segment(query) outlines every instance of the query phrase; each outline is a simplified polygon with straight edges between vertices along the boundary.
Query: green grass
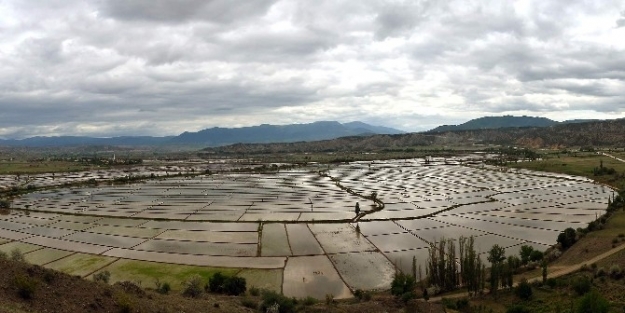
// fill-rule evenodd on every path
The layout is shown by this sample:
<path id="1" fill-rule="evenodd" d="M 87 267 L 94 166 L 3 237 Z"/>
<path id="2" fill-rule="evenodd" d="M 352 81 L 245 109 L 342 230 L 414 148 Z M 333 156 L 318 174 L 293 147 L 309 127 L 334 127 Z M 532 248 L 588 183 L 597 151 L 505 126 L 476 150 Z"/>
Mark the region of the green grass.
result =
<path id="1" fill-rule="evenodd" d="M 576 153 L 578 154 L 560 155 L 560 158 L 553 154 L 543 155 L 543 160 L 508 164 L 509 167 L 516 168 L 521 168 L 538 171 L 552 172 L 586 177 L 618 188 L 622 187 L 625 182 L 622 178 L 618 178 L 612 175 L 593 176 L 593 168 L 598 167 L 603 160 L 603 166 L 609 168 L 614 168 L 618 174 L 625 173 L 625 162 L 621 162 L 608 157 L 591 153 Z"/>
<path id="2" fill-rule="evenodd" d="M 19 162 L 5 162 L 0 162 L 0 174 L 29 174 L 59 172 L 69 172 L 87 170 L 94 167 L 75 162 L 60 161 L 38 162 L 29 162 L 25 161 Z"/>
<path id="3" fill-rule="evenodd" d="M 0 251 L 2 251 L 8 254 L 10 254 L 12 250 L 17 249 L 22 253 L 25 254 L 32 251 L 39 249 L 41 249 L 41 246 L 33 245 L 33 244 L 18 242 L 19 241 L 14 241 L 12 242 L 11 242 L 0 245 Z"/>
<path id="4" fill-rule="evenodd" d="M 218 268 L 182 265 L 160 263 L 122 259 L 100 270 L 101 271 L 109 271 L 111 274 L 111 283 L 122 281 L 127 281 L 140 282 L 143 287 L 147 287 L 154 288 L 157 278 L 161 283 L 168 282 L 171 286 L 173 290 L 180 290 L 184 282 L 195 275 L 199 275 L 205 283 L 215 273 L 220 272 L 226 275 L 234 275 L 238 273 L 239 269 L 225 268 Z"/>
<path id="5" fill-rule="evenodd" d="M 75 275 L 84 276 L 89 274 L 116 260 L 116 258 L 86 254 L 77 253 L 48 264 L 44 267 Z"/>

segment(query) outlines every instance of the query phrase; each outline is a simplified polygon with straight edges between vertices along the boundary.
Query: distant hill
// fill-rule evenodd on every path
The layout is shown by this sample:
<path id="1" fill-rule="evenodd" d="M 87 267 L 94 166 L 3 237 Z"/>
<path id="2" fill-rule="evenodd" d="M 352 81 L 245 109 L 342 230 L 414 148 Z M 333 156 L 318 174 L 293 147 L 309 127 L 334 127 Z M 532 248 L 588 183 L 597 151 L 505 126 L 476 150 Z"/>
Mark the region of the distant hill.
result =
<path id="1" fill-rule="evenodd" d="M 94 146 L 152 146 L 161 145 L 166 143 L 174 137 L 127 136 L 106 138 L 102 138 L 79 136 L 54 136 L 50 137 L 40 136 L 23 139 L 18 139 L 0 140 L 0 146 L 19 147 L 39 147 Z"/>
<path id="2" fill-rule="evenodd" d="M 79 146 L 193 146 L 198 147 L 219 146 L 237 143 L 259 143 L 309 141 L 331 139 L 347 136 L 357 136 L 379 134 L 398 134 L 404 132 L 399 130 L 380 126 L 373 126 L 359 121 L 342 124 L 335 121 L 324 121 L 307 124 L 273 125 L 264 124 L 257 126 L 238 128 L 221 128 L 217 127 L 195 132 L 185 132 L 177 136 L 160 137 L 140 136 L 129 136 L 105 138 L 74 136 L 36 137 L 22 139 L 0 140 L 0 146 L 17 147 L 56 147 Z"/>
<path id="3" fill-rule="evenodd" d="M 517 127 L 546 127 L 558 124 L 558 122 L 547 118 L 541 117 L 519 116 L 511 116 L 490 116 L 474 119 L 459 125 L 446 125 L 440 126 L 429 131 L 430 132 L 439 132 L 454 131 L 467 130 L 490 129 Z"/>
<path id="4" fill-rule="evenodd" d="M 238 143 L 272 143 L 306 141 L 313 141 L 331 139 L 348 136 L 356 136 L 378 134 L 398 134 L 403 132 L 396 129 L 370 125 L 362 122 L 354 122 L 342 124 L 335 121 L 322 121 L 306 124 L 276 125 L 265 124 L 258 126 L 235 128 L 221 128 L 217 127 L 203 130 L 198 132 L 186 132 L 170 140 L 170 143 L 177 144 L 200 144 L 211 147 L 220 146 Z"/>
<path id="5" fill-rule="evenodd" d="M 336 139 L 311 142 L 251 144 L 239 144 L 203 149 L 207 152 L 220 154 L 279 153 L 324 152 L 347 152 L 393 150 L 402 150 L 408 148 L 433 146 L 462 147 L 496 145 L 535 148 L 566 148 L 593 147 L 625 147 L 625 119 L 614 120 L 568 123 L 559 123 L 555 125 L 546 127 L 532 127 L 487 129 L 416 133 L 388 135 L 358 136 L 344 137 Z"/>

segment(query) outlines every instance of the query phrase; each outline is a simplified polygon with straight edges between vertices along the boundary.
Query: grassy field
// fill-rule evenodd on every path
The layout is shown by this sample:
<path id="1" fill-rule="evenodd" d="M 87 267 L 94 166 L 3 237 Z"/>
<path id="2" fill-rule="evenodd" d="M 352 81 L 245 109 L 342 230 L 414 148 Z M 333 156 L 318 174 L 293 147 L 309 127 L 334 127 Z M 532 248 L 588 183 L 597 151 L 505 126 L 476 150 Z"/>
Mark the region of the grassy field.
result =
<path id="1" fill-rule="evenodd" d="M 91 169 L 93 166 L 84 165 L 78 162 L 57 161 L 41 162 L 27 162 L 29 161 L 16 162 L 0 161 L 0 175 L 14 174 L 30 174 L 60 172 L 65 172 L 82 171 Z"/>
<path id="2" fill-rule="evenodd" d="M 122 281 L 131 281 L 140 284 L 144 287 L 154 288 L 157 279 L 161 282 L 168 282 L 174 291 L 182 289 L 184 283 L 194 276 L 199 275 L 205 283 L 208 279 L 218 272 L 228 275 L 234 275 L 238 273 L 239 269 L 225 268 L 217 268 L 168 264 L 121 259 L 100 270 L 101 271 L 109 271 L 111 274 L 111 283 Z"/>
<path id="3" fill-rule="evenodd" d="M 539 161 L 532 161 L 508 164 L 509 167 L 516 168 L 521 168 L 539 171 L 552 172 L 586 177 L 617 188 L 624 188 L 625 179 L 621 177 L 625 170 L 625 162 L 621 162 L 606 156 L 598 155 L 595 153 L 580 153 L 570 154 L 549 154 L 543 155 L 543 159 Z M 594 176 L 593 169 L 600 166 L 602 161 L 605 168 L 614 168 L 618 175 L 602 175 Z"/>

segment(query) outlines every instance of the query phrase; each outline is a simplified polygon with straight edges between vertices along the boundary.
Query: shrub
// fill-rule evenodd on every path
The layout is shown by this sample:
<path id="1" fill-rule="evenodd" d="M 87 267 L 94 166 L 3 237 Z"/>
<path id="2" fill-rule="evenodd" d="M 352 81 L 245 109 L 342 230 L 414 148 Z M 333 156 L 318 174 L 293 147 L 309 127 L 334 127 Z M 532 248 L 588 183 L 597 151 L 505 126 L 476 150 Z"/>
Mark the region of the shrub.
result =
<path id="1" fill-rule="evenodd" d="M 589 278 L 585 276 L 575 278 L 572 282 L 572 287 L 575 292 L 580 296 L 585 294 L 590 291 L 591 287 L 591 283 Z"/>
<path id="2" fill-rule="evenodd" d="M 6 252 L 2 251 L 0 251 L 0 259 L 4 259 L 4 260 L 8 259 L 8 256 Z"/>
<path id="3" fill-rule="evenodd" d="M 225 294 L 237 296 L 246 292 L 246 279 L 242 277 L 232 276 L 234 277 L 227 277 L 224 283 L 224 285 L 223 290 Z"/>
<path id="4" fill-rule="evenodd" d="M 368 291 L 357 289 L 354 293 L 355 297 L 360 300 L 363 301 L 367 301 L 371 300 L 371 293 Z"/>
<path id="5" fill-rule="evenodd" d="M 129 296 L 123 293 L 119 293 L 116 297 L 116 303 L 122 313 L 131 313 L 134 309 L 134 304 Z"/>
<path id="6" fill-rule="evenodd" d="M 304 298 L 302 302 L 305 306 L 309 306 L 314 305 L 319 302 L 318 301 L 316 298 L 314 298 L 309 296 L 305 298 Z"/>
<path id="7" fill-rule="evenodd" d="M 288 313 L 295 312 L 297 302 L 295 299 L 286 297 L 273 291 L 264 290 L 262 294 L 262 301 L 260 307 L 261 311 L 265 312 L 269 309 L 273 307 L 277 307 L 279 313 Z"/>
<path id="8" fill-rule="evenodd" d="M 210 278 L 208 283 L 205 289 L 208 291 L 215 293 L 223 293 L 224 291 L 224 286 L 226 278 L 221 272 L 217 272 Z"/>
<path id="9" fill-rule="evenodd" d="M 595 277 L 603 277 L 607 275 L 607 272 L 604 267 L 600 267 L 596 270 Z"/>
<path id="10" fill-rule="evenodd" d="M 14 279 L 14 285 L 17 289 L 19 296 L 24 299 L 32 299 L 36 290 L 38 286 L 38 281 L 33 278 L 19 274 Z"/>
<path id="11" fill-rule="evenodd" d="M 334 303 L 334 295 L 332 294 L 326 294 L 325 299 L 326 305 L 330 305 Z"/>
<path id="12" fill-rule="evenodd" d="M 528 281 L 524 278 L 518 285 L 515 290 L 515 294 L 521 299 L 525 301 L 531 299 L 532 295 L 532 288 Z"/>
<path id="13" fill-rule="evenodd" d="M 461 298 L 456 301 L 456 308 L 459 310 L 463 310 L 469 308 L 469 302 L 467 298 Z"/>
<path id="14" fill-rule="evenodd" d="M 527 308 L 524 306 L 519 305 L 515 305 L 507 309 L 506 313 L 531 313 L 531 311 Z"/>
<path id="15" fill-rule="evenodd" d="M 183 295 L 189 297 L 194 297 L 192 298 L 199 297 L 202 293 L 202 279 L 199 275 L 195 275 L 183 284 L 185 285 L 184 286 Z"/>
<path id="16" fill-rule="evenodd" d="M 209 282 L 204 289 L 211 292 L 232 295 L 239 295 L 246 292 L 246 282 L 245 278 L 241 277 L 231 276 L 232 277 L 225 276 L 220 272 L 216 272 L 209 280 Z"/>
<path id="17" fill-rule="evenodd" d="M 609 309 L 609 304 L 607 300 L 600 295 L 597 291 L 593 290 L 580 299 L 578 303 L 577 310 L 575 310 L 579 313 L 607 313 Z"/>
<path id="18" fill-rule="evenodd" d="M 249 291 L 250 295 L 255 296 L 259 296 L 260 294 L 260 289 L 256 288 L 258 287 L 253 286 L 249 288 Z"/>
<path id="19" fill-rule="evenodd" d="M 257 309 L 258 307 L 258 302 L 252 299 L 248 298 L 244 298 L 241 300 L 241 304 L 245 307 L 252 309 Z"/>
<path id="20" fill-rule="evenodd" d="M 17 248 L 16 248 L 11 251 L 11 259 L 12 261 L 21 262 L 25 262 L 25 260 L 24 256 L 21 251 Z"/>
<path id="21" fill-rule="evenodd" d="M 156 285 L 156 291 L 161 294 L 167 294 L 171 291 L 171 287 L 169 283 L 168 282 L 160 283 L 161 282 L 157 280 Z"/>
<path id="22" fill-rule="evenodd" d="M 548 279 L 547 280 L 546 285 L 553 289 L 553 288 L 557 287 L 558 283 L 558 280 L 555 278 L 550 278 Z"/>
<path id="23" fill-rule="evenodd" d="M 615 265 L 612 266 L 609 271 L 609 276 L 614 279 L 619 279 L 623 277 L 623 272 L 619 266 L 615 264 Z"/>
<path id="24" fill-rule="evenodd" d="M 110 275 L 111 275 L 109 271 L 102 271 L 104 272 L 100 272 L 93 275 L 93 280 L 96 282 L 102 282 L 108 284 L 110 280 Z"/>

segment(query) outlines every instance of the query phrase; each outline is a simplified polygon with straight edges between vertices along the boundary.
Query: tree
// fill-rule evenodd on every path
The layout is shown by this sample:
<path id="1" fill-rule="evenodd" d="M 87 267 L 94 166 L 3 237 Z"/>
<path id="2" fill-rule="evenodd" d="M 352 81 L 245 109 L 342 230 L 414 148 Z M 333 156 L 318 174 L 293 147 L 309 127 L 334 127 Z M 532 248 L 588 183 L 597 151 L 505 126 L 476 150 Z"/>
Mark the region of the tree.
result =
<path id="1" fill-rule="evenodd" d="M 531 253 L 533 252 L 533 247 L 528 245 L 522 245 L 521 248 L 520 252 L 521 262 L 524 266 L 525 265 L 529 262 Z"/>
<path id="2" fill-rule="evenodd" d="M 557 241 L 561 246 L 563 250 L 566 250 L 576 242 L 576 231 L 572 228 L 568 228 L 563 231 L 565 232 L 560 233 L 557 239 Z"/>
<path id="3" fill-rule="evenodd" d="M 541 263 L 542 271 L 542 282 L 544 286 L 547 282 L 547 277 L 548 273 L 547 268 L 547 261 L 543 259 Z"/>
<path id="4" fill-rule="evenodd" d="M 499 286 L 499 282 L 502 275 L 502 264 L 505 259 L 505 252 L 504 248 L 499 246 L 500 245 L 495 244 L 489 252 L 489 255 L 487 259 L 491 264 L 490 289 L 492 294 L 496 292 Z"/>
<path id="5" fill-rule="evenodd" d="M 416 283 L 413 277 L 399 272 L 395 276 L 391 284 L 391 294 L 402 299 L 407 298 L 414 298 L 414 292 L 416 285 Z"/>
<path id="6" fill-rule="evenodd" d="M 544 256 L 543 252 L 542 252 L 538 250 L 533 250 L 531 254 L 530 255 L 530 261 L 535 262 L 542 260 Z"/>
<path id="7" fill-rule="evenodd" d="M 517 296 L 521 299 L 525 301 L 531 299 L 533 293 L 532 288 L 530 284 L 527 280 L 527 279 L 523 278 L 523 279 L 518 285 L 516 288 L 515 292 Z"/>
<path id="8" fill-rule="evenodd" d="M 360 211 L 360 207 L 358 201 L 355 206 L 355 214 L 358 215 L 359 215 Z"/>

